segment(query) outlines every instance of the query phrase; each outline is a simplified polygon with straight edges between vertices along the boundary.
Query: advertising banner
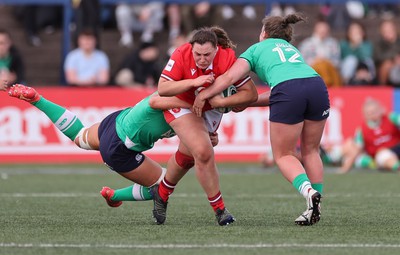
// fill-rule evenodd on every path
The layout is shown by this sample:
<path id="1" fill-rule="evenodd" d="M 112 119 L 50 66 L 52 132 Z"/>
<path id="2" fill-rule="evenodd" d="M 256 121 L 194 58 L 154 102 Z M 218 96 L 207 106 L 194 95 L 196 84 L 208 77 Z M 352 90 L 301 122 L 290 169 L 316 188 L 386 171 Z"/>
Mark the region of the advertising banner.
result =
<path id="1" fill-rule="evenodd" d="M 28 103 L 8 96 L 4 92 L 0 96 L 0 163 L 58 163 L 101 162 L 101 157 L 97 151 L 86 151 L 77 147 L 54 126 L 44 113 Z M 226 161 L 231 162 L 248 162 L 257 161 L 260 155 L 266 152 L 269 145 L 269 107 L 258 107 L 256 108 L 249 108 L 242 112 L 225 114 L 219 129 L 219 144 L 215 149 L 216 158 L 218 162 Z M 38 91 L 46 98 L 68 109 L 77 115 L 86 127 L 100 121 L 109 114 L 117 110 L 132 106 L 146 96 L 151 94 L 154 90 L 148 89 L 101 88 L 38 87 Z M 362 121 L 362 103 L 368 97 L 374 97 L 383 103 L 388 110 L 393 110 L 393 89 L 387 88 L 358 88 L 352 88 L 330 89 L 331 110 L 322 141 L 327 144 L 339 144 L 346 138 L 352 136 L 356 127 Z M 156 143 L 153 149 L 144 153 L 159 162 L 166 162 L 171 155 L 176 151 L 178 143 L 178 137 L 163 139 Z M 267 88 L 259 88 L 260 93 Z"/>

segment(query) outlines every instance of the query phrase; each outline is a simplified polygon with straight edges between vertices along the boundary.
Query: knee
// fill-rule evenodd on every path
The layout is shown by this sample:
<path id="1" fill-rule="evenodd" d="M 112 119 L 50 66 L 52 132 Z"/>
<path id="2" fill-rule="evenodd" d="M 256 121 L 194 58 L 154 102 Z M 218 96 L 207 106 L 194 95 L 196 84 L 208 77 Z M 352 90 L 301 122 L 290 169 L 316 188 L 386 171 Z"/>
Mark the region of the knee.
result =
<path id="1" fill-rule="evenodd" d="M 213 148 L 208 146 L 204 146 L 206 147 L 202 147 L 194 151 L 193 152 L 193 156 L 197 164 L 198 163 L 202 163 L 204 164 L 209 162 L 213 159 L 214 155 Z"/>
<path id="2" fill-rule="evenodd" d="M 82 128 L 79 132 L 75 139 L 74 140 L 75 144 L 79 147 L 86 150 L 91 150 L 93 149 L 91 145 L 89 143 L 88 138 L 89 130 L 86 128 Z"/>

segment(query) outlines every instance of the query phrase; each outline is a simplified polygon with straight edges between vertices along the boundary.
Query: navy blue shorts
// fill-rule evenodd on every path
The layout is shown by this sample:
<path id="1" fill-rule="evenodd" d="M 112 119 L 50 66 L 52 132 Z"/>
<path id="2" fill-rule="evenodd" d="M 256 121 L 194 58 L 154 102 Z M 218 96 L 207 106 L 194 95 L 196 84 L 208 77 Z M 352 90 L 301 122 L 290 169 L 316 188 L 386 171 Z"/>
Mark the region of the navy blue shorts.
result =
<path id="1" fill-rule="evenodd" d="M 138 152 L 128 149 L 118 136 L 116 130 L 116 119 L 121 111 L 117 111 L 107 116 L 100 124 L 98 130 L 98 135 L 100 142 L 100 153 L 105 164 L 112 170 L 119 172 L 128 172 L 133 170 L 140 166 L 144 162 L 145 156 L 140 152 Z"/>
<path id="2" fill-rule="evenodd" d="M 319 121 L 328 118 L 329 115 L 330 105 L 328 92 L 325 84 L 320 77 L 312 77 L 310 78 L 293 79 L 281 83 L 272 89 L 270 97 L 270 121 L 275 122 L 289 124 L 295 124 L 307 120 Z"/>

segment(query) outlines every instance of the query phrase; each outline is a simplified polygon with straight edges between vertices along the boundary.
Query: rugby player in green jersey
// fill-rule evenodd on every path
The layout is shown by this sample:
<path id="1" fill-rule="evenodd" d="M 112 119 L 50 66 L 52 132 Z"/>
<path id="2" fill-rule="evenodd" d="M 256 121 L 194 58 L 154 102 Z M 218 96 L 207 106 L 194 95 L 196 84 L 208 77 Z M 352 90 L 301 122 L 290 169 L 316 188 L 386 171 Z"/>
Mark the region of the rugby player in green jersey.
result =
<path id="1" fill-rule="evenodd" d="M 294 222 L 299 225 L 311 225 L 319 222 L 321 212 L 320 208 L 323 186 L 323 166 L 319 153 L 319 148 L 326 121 L 329 115 L 330 105 L 328 92 L 325 84 L 316 71 L 306 64 L 299 51 L 290 42 L 292 38 L 292 24 L 305 20 L 302 15 L 295 13 L 284 17 L 276 16 L 269 16 L 263 19 L 261 32 L 259 36 L 259 42 L 249 47 L 238 59 L 229 70 L 215 80 L 214 84 L 203 91 L 196 98 L 193 109 L 198 116 L 202 116 L 202 110 L 205 100 L 221 92 L 231 84 L 252 72 L 256 73 L 261 80 L 268 84 L 271 89 L 271 94 L 269 99 L 270 109 L 270 137 L 273 154 L 276 163 L 283 175 L 306 199 L 307 209 Z M 300 141 L 302 163 L 295 155 L 296 145 Z M 255 104 L 260 104 L 264 99 L 260 98 Z"/>

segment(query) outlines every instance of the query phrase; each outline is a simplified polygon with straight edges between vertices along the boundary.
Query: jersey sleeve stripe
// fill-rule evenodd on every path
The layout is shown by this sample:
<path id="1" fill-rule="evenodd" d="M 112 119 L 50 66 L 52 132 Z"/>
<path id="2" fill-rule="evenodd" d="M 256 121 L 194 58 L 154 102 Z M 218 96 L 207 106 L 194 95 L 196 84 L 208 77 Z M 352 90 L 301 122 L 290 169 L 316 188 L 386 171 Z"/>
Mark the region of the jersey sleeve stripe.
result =
<path id="1" fill-rule="evenodd" d="M 250 80 L 251 78 L 248 74 L 246 77 L 240 80 L 233 84 L 238 88 L 242 86 Z"/>
<path id="2" fill-rule="evenodd" d="M 164 74 L 161 74 L 161 78 L 162 77 L 170 81 L 174 81 L 175 80 L 170 77 Z"/>

